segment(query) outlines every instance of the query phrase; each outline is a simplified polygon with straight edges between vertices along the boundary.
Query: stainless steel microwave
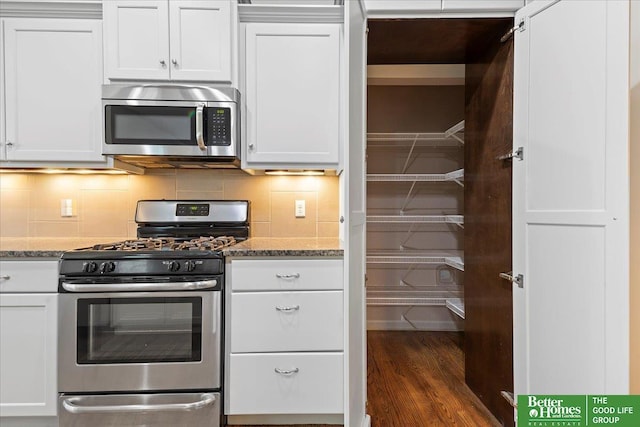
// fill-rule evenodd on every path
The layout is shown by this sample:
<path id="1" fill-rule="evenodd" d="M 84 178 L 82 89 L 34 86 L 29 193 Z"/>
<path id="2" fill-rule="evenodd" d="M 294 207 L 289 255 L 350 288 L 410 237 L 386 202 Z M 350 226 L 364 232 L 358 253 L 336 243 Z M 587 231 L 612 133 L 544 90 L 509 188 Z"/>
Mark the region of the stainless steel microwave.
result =
<path id="1" fill-rule="evenodd" d="M 140 85 L 112 84 L 102 86 L 102 100 L 104 133 L 103 154 L 113 156 L 120 161 L 143 167 L 235 168 L 240 166 L 240 93 L 234 88 L 217 86 L 169 85 L 147 84 Z"/>

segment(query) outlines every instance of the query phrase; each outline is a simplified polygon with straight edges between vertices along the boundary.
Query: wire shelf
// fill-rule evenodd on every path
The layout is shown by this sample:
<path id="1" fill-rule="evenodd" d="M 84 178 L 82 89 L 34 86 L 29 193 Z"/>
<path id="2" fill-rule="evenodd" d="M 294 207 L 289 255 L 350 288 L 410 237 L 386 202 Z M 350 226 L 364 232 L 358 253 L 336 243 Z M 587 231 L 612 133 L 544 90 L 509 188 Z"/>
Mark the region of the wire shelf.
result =
<path id="1" fill-rule="evenodd" d="M 445 300 L 445 304 L 447 308 L 451 310 L 454 313 L 463 319 L 465 319 L 465 311 L 464 300 L 460 298 L 451 298 Z"/>

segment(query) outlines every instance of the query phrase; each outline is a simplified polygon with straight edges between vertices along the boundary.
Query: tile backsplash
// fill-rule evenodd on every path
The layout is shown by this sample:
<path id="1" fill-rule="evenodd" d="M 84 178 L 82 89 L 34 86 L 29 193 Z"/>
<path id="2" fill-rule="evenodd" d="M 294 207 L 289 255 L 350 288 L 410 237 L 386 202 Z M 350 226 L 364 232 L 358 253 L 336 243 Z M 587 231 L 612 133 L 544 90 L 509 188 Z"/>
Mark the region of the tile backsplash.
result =
<path id="1" fill-rule="evenodd" d="M 6 174 L 0 174 L 0 237 L 135 237 L 136 231 L 134 216 L 137 201 L 143 199 L 245 199 L 251 201 L 251 233 L 253 237 L 338 237 L 339 199 L 339 181 L 338 177 L 252 176 L 238 170 L 213 171 L 160 169 L 151 171 L 144 175 Z M 294 200 L 306 200 L 306 214 L 305 218 L 295 218 L 294 211 Z M 72 199 L 72 217 L 61 217 L 61 203 L 63 199 Z"/>

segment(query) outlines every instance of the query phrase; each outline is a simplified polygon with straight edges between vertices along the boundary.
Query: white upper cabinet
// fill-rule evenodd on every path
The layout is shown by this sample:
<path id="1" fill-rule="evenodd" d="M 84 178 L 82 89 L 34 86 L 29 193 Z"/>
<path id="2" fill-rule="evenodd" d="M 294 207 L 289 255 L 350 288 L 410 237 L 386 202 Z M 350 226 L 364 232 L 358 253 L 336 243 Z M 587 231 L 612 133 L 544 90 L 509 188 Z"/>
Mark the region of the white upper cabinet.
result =
<path id="1" fill-rule="evenodd" d="M 101 152 L 101 112 L 100 89 L 103 79 L 102 54 L 102 33 L 100 20 L 86 19 L 48 19 L 8 18 L 3 20 L 3 36 L 4 58 L 2 65 L 4 76 L 4 123 L 3 158 L 8 161 L 87 162 L 104 162 Z"/>
<path id="2" fill-rule="evenodd" d="M 340 24 L 250 23 L 246 25 L 246 43 L 244 55 L 245 76 L 246 122 L 245 155 L 246 167 L 259 169 L 282 168 L 314 168 L 336 169 L 339 161 L 340 73 Z"/>
<path id="3" fill-rule="evenodd" d="M 524 0 L 495 0 L 489 1 L 479 0 L 442 0 L 442 10 L 448 12 L 461 12 L 459 11 L 470 12 L 478 11 L 485 12 L 512 12 L 524 6 L 525 2 Z"/>
<path id="4" fill-rule="evenodd" d="M 478 12 L 482 13 L 491 12 L 513 12 L 524 6 L 526 0 L 365 0 L 368 15 L 373 16 L 395 14 L 406 14 L 410 15 L 417 14 L 430 14 L 442 12 L 452 13 L 463 12 Z"/>
<path id="5" fill-rule="evenodd" d="M 103 2 L 105 41 L 106 78 L 113 79 L 181 80 L 190 81 L 231 81 L 231 2 L 227 0 L 119 0 Z"/>

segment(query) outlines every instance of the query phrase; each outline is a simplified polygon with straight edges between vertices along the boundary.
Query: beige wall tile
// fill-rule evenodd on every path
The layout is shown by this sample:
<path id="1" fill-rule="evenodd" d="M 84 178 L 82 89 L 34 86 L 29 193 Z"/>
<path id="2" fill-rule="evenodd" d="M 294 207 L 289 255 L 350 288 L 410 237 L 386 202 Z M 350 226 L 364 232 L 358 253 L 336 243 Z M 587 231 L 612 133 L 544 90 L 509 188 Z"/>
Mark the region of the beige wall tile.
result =
<path id="1" fill-rule="evenodd" d="M 339 225 L 337 221 L 335 222 L 318 222 L 318 237 L 324 237 L 339 238 Z"/>
<path id="2" fill-rule="evenodd" d="M 332 179 L 332 177 L 315 176 L 271 176 L 272 187 L 272 191 L 318 191 L 322 184 L 322 180 L 328 179 Z"/>
<path id="3" fill-rule="evenodd" d="M 136 237 L 136 226 L 134 219 L 136 202 L 142 199 L 245 199 L 251 201 L 252 236 L 261 237 L 296 237 L 336 236 L 339 199 L 337 177 L 287 177 L 253 176 L 238 170 L 205 171 L 158 169 L 143 175 L 90 175 L 0 174 L 0 235 L 4 237 L 52 236 L 107 237 Z M 60 199 L 74 199 L 74 217 L 60 217 Z M 294 218 L 294 199 L 306 199 L 306 219 Z"/>
<path id="4" fill-rule="evenodd" d="M 117 175 L 97 174 L 95 175 L 77 176 L 81 178 L 80 183 L 80 190 L 118 190 L 127 191 L 129 188 L 129 175 Z"/>
<path id="5" fill-rule="evenodd" d="M 129 176 L 129 195 L 128 199 L 129 219 L 134 220 L 136 207 L 139 200 L 152 199 L 176 199 L 176 181 L 175 174 L 151 174 L 149 175 L 133 175 Z"/>
<path id="6" fill-rule="evenodd" d="M 250 232 L 250 237 L 271 237 L 271 224 L 267 222 L 252 222 L 250 226 L 251 227 Z"/>
<path id="7" fill-rule="evenodd" d="M 317 193 L 313 192 L 272 192 L 271 233 L 271 237 L 317 237 Z M 295 218 L 294 214 L 295 200 L 306 200 L 306 218 Z"/>
<path id="8" fill-rule="evenodd" d="M 79 206 L 80 188 L 82 181 L 85 177 L 72 175 L 39 175 L 33 177 L 30 205 L 31 221 L 78 222 L 77 214 Z M 61 199 L 71 199 L 73 204 L 73 217 L 61 217 Z"/>
<path id="9" fill-rule="evenodd" d="M 223 191 L 206 191 L 200 190 L 202 191 L 177 191 L 177 199 L 190 200 L 214 200 L 223 199 Z"/>
<path id="10" fill-rule="evenodd" d="M 28 190 L 8 188 L 4 188 L 0 190 L 0 234 L 4 237 L 23 237 L 28 236 L 29 228 L 29 198 L 30 193 Z"/>
<path id="11" fill-rule="evenodd" d="M 128 222 L 130 219 L 127 207 L 127 192 L 118 190 L 83 190 L 81 193 L 81 202 L 79 208 L 80 230 L 81 236 L 85 237 L 118 236 L 127 236 L 128 232 Z"/>
<path id="12" fill-rule="evenodd" d="M 29 237 L 80 237 L 79 228 L 79 223 L 76 221 L 71 222 L 65 221 L 39 221 L 30 223 Z"/>
<path id="13" fill-rule="evenodd" d="M 31 184 L 31 177 L 34 175 L 24 174 L 16 174 L 10 173 L 8 174 L 0 174 L 0 189 L 29 189 Z"/>
<path id="14" fill-rule="evenodd" d="M 176 189 L 178 192 L 183 191 L 223 192 L 223 183 L 224 177 L 221 171 L 213 170 L 206 170 L 202 171 L 198 170 L 178 170 L 176 174 Z"/>
<path id="15" fill-rule="evenodd" d="M 252 176 L 247 175 L 243 176 L 226 176 L 224 183 L 224 199 L 233 199 L 248 200 L 251 202 L 250 209 L 251 221 L 264 222 L 270 221 L 271 217 L 271 181 L 269 177 L 263 176 Z"/>
<path id="16" fill-rule="evenodd" d="M 338 221 L 339 217 L 339 179 L 336 177 L 328 177 L 321 180 L 318 192 L 318 221 L 323 222 L 327 222 Z"/>

